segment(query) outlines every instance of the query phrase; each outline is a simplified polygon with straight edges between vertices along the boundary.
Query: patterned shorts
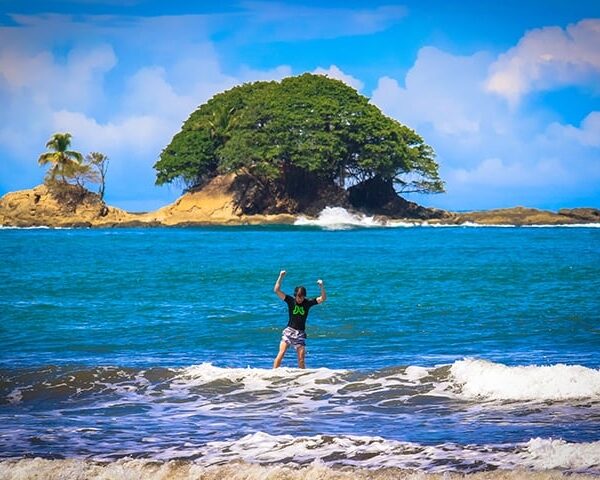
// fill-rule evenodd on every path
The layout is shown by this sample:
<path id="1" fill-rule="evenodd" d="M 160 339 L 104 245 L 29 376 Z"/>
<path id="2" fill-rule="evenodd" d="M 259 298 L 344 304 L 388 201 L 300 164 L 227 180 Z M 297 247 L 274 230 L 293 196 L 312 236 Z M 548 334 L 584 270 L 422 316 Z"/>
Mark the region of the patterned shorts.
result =
<path id="1" fill-rule="evenodd" d="M 306 338 L 307 337 L 305 332 L 290 327 L 286 327 L 283 331 L 281 340 L 287 344 L 292 346 L 296 349 L 302 346 L 305 346 Z"/>

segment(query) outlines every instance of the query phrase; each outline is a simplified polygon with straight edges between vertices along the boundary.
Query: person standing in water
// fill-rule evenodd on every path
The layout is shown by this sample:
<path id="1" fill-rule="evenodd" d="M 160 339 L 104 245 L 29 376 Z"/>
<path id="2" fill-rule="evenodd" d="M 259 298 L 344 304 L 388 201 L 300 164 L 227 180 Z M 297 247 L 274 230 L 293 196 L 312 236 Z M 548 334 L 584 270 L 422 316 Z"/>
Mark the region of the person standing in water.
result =
<path id="1" fill-rule="evenodd" d="M 289 317 L 288 325 L 283 331 L 278 354 L 273 363 L 273 368 L 279 367 L 288 347 L 292 345 L 296 350 L 299 368 L 305 369 L 305 346 L 306 336 L 305 329 L 307 316 L 310 308 L 315 305 L 323 303 L 327 299 L 325 288 L 322 280 L 317 280 L 320 290 L 320 297 L 310 299 L 306 298 L 306 290 L 304 286 L 299 286 L 294 289 L 294 296 L 286 295 L 281 289 L 281 284 L 286 274 L 286 270 L 282 270 L 279 275 L 274 287 L 274 291 L 281 300 L 285 301 L 288 307 Z"/>

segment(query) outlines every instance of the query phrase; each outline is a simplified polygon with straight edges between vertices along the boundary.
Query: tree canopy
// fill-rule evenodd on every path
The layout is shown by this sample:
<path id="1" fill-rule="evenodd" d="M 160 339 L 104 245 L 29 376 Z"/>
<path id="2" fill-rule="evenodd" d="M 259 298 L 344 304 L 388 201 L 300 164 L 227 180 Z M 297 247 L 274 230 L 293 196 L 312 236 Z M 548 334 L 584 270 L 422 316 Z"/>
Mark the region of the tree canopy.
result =
<path id="1" fill-rule="evenodd" d="M 264 182 L 275 182 L 294 172 L 303 172 L 319 180 L 344 187 L 376 178 L 392 183 L 399 192 L 437 193 L 444 191 L 433 149 L 413 130 L 384 114 L 365 97 L 342 82 L 319 75 L 305 74 L 275 82 L 257 82 L 241 85 L 216 95 L 193 112 L 160 156 L 154 167 L 157 172 L 157 185 L 178 181 L 189 187 L 194 187 L 219 174 L 243 170 Z"/>

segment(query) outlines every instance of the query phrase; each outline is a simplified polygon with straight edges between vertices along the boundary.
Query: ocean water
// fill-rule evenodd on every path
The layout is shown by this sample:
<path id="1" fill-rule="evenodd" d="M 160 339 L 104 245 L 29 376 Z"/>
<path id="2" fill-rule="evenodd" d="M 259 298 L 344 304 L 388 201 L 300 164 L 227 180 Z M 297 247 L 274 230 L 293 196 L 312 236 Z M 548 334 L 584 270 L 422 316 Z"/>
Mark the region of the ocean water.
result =
<path id="1" fill-rule="evenodd" d="M 268 468 L 341 469 L 376 472 L 389 468 L 427 473 L 557 469 L 566 473 L 600 475 L 600 228 L 359 227 L 304 222 L 300 225 L 140 229 L 0 229 L 0 478 L 25 478 L 33 470 L 86 471 L 80 478 L 92 478 L 92 468 L 144 469 L 146 479 L 156 462 L 188 470 L 160 478 L 195 478 L 192 469 L 229 468 L 239 462 L 263 477 Z M 281 268 L 287 270 L 283 291 L 305 284 L 309 297 L 318 295 L 317 279 L 324 279 L 329 299 L 310 310 L 307 326 L 307 370 L 297 370 L 295 354 L 289 349 L 280 370 L 270 370 L 287 317 L 287 308 L 271 290 Z"/>

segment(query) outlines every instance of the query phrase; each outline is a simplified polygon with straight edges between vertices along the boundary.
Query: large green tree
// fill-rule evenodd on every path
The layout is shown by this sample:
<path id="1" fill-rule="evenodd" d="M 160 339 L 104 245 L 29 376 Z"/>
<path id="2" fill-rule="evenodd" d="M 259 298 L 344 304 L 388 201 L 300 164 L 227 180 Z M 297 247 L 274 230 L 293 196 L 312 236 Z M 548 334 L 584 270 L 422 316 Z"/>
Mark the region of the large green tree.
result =
<path id="1" fill-rule="evenodd" d="M 218 174 L 243 170 L 263 182 L 285 181 L 287 176 L 304 173 L 323 182 L 344 187 L 375 178 L 392 183 L 400 192 L 442 193 L 443 188 L 433 150 L 417 133 L 393 119 L 386 116 L 364 96 L 342 82 L 319 75 L 305 74 L 275 82 L 258 82 L 242 85 L 216 95 L 193 112 L 163 152 L 155 166 L 158 184 L 180 181 L 187 187 L 197 186 Z"/>

